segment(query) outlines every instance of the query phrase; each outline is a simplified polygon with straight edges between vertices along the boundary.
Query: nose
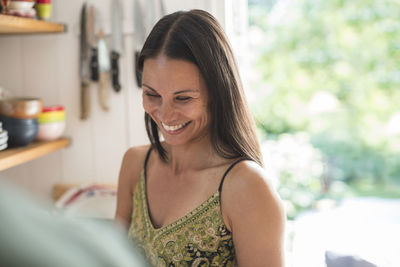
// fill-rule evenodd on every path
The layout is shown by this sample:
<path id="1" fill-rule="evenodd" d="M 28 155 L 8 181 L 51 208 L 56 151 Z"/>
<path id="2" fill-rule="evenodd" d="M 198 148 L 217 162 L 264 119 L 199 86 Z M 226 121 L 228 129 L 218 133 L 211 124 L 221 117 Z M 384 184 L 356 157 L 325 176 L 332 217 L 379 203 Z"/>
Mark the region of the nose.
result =
<path id="1" fill-rule="evenodd" d="M 164 101 L 161 105 L 159 111 L 159 117 L 164 123 L 173 122 L 175 118 L 176 114 L 176 108 L 175 110 L 174 104 L 168 101 Z"/>

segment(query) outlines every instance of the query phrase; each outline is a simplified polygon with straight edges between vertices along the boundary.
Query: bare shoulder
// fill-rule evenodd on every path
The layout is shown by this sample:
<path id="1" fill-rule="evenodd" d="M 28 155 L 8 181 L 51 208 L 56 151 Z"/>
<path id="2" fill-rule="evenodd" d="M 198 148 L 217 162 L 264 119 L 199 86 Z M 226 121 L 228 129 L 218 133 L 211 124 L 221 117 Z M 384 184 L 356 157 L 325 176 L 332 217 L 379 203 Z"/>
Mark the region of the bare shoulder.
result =
<path id="1" fill-rule="evenodd" d="M 133 165 L 140 165 L 140 163 L 144 163 L 145 157 L 150 147 L 150 145 L 141 145 L 143 146 L 138 146 L 132 147 L 127 150 L 124 155 L 124 160 L 128 160 L 132 162 L 130 163 Z"/>
<path id="2" fill-rule="evenodd" d="M 246 214 L 250 216 L 254 213 L 263 213 L 269 217 L 280 218 L 284 221 L 284 212 L 282 202 L 280 198 L 272 184 L 272 181 L 267 177 L 265 172 L 261 166 L 252 161 L 244 161 L 237 164 L 228 174 L 224 182 L 221 198 L 223 207 L 230 222 L 234 223 L 235 218 L 240 218 Z"/>
<path id="3" fill-rule="evenodd" d="M 233 234 L 233 241 L 235 245 L 236 256 L 239 266 L 284 266 L 284 249 L 283 249 L 285 221 L 285 214 L 282 203 L 272 184 L 261 167 L 255 163 L 250 161 L 243 161 L 233 168 L 226 178 L 223 187 L 221 198 L 222 211 L 226 225 Z"/>
<path id="4" fill-rule="evenodd" d="M 251 161 L 242 161 L 235 166 L 228 174 L 224 182 L 224 194 L 228 197 L 238 197 L 238 191 L 242 193 L 239 195 L 250 195 L 258 192 L 264 195 L 270 195 L 270 197 L 278 197 L 276 192 L 272 185 L 272 181 L 267 177 L 265 172 L 263 168 L 255 162 Z"/>
<path id="5" fill-rule="evenodd" d="M 134 189 L 140 177 L 140 173 L 143 167 L 146 155 L 149 148 L 149 145 L 145 146 L 141 146 L 133 147 L 127 150 L 124 154 L 120 170 L 118 183 L 117 202 L 117 207 L 115 217 L 116 222 L 128 228 L 130 224 L 132 209 L 132 198 Z"/>
<path id="6" fill-rule="evenodd" d="M 142 146 L 137 146 L 129 148 L 124 154 L 121 166 L 120 175 L 120 183 L 123 182 L 126 184 L 128 183 L 131 185 L 131 189 L 135 185 L 140 176 L 140 172 L 141 172 L 143 168 L 146 155 L 150 145 L 144 145 Z"/>

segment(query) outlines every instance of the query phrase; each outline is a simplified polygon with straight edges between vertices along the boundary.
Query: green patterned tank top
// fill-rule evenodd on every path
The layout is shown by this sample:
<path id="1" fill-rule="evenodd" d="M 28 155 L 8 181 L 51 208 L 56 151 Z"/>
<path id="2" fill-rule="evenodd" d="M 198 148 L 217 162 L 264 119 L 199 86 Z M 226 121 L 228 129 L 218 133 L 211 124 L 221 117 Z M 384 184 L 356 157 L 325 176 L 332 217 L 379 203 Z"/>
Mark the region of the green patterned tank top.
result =
<path id="1" fill-rule="evenodd" d="M 223 180 L 229 171 L 239 160 L 230 166 L 223 177 L 219 190 L 199 206 L 185 216 L 170 224 L 160 228 L 154 228 L 148 211 L 146 189 L 146 178 L 145 171 L 142 171 L 140 178 L 134 190 L 132 220 L 129 231 L 129 237 L 134 240 L 138 248 L 145 256 L 152 266 L 237 266 L 233 241 L 232 234 L 226 227 L 223 220 L 220 204 L 220 194 Z"/>
<path id="2" fill-rule="evenodd" d="M 161 228 L 154 228 L 149 216 L 146 197 L 144 172 L 143 171 L 134 192 L 132 222 L 129 231 L 129 235 L 135 242 L 137 246 L 144 254 L 152 266 L 236 266 L 235 256 L 235 252 L 233 244 L 232 235 L 226 227 L 223 221 L 222 215 L 220 211 L 220 200 L 218 191 L 191 212 L 174 222 Z"/>

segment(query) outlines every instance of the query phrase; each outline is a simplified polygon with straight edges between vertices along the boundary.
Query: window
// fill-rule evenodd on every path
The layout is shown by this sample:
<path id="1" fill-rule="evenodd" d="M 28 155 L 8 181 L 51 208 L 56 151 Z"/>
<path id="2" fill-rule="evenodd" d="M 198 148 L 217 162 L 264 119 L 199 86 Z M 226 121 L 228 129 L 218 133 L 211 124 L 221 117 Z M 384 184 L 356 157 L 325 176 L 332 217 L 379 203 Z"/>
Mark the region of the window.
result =
<path id="1" fill-rule="evenodd" d="M 325 262 L 332 267 L 339 254 L 348 255 L 349 263 L 356 255 L 380 266 L 400 266 L 400 260 L 394 253 L 394 240 L 400 238 L 400 99 L 400 21 L 398 17 L 400 6 L 396 1 L 384 0 L 377 1 L 363 0 L 353 1 L 331 0 L 282 0 L 278 1 L 258 0 L 248 0 L 248 53 L 249 65 L 246 85 L 261 139 L 267 173 L 276 180 L 279 193 L 286 203 L 287 213 L 292 225 L 290 257 L 291 266 L 324 266 Z"/>

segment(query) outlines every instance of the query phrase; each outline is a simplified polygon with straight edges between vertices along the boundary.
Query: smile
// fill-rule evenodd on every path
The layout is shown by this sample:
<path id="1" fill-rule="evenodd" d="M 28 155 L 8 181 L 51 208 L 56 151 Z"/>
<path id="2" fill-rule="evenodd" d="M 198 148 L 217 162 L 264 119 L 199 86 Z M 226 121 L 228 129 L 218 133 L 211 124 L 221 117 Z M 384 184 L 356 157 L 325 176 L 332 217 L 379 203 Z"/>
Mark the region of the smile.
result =
<path id="1" fill-rule="evenodd" d="M 188 125 L 191 121 L 181 124 L 175 125 L 170 126 L 163 123 L 162 124 L 163 128 L 167 131 L 176 131 L 181 129 Z"/>

